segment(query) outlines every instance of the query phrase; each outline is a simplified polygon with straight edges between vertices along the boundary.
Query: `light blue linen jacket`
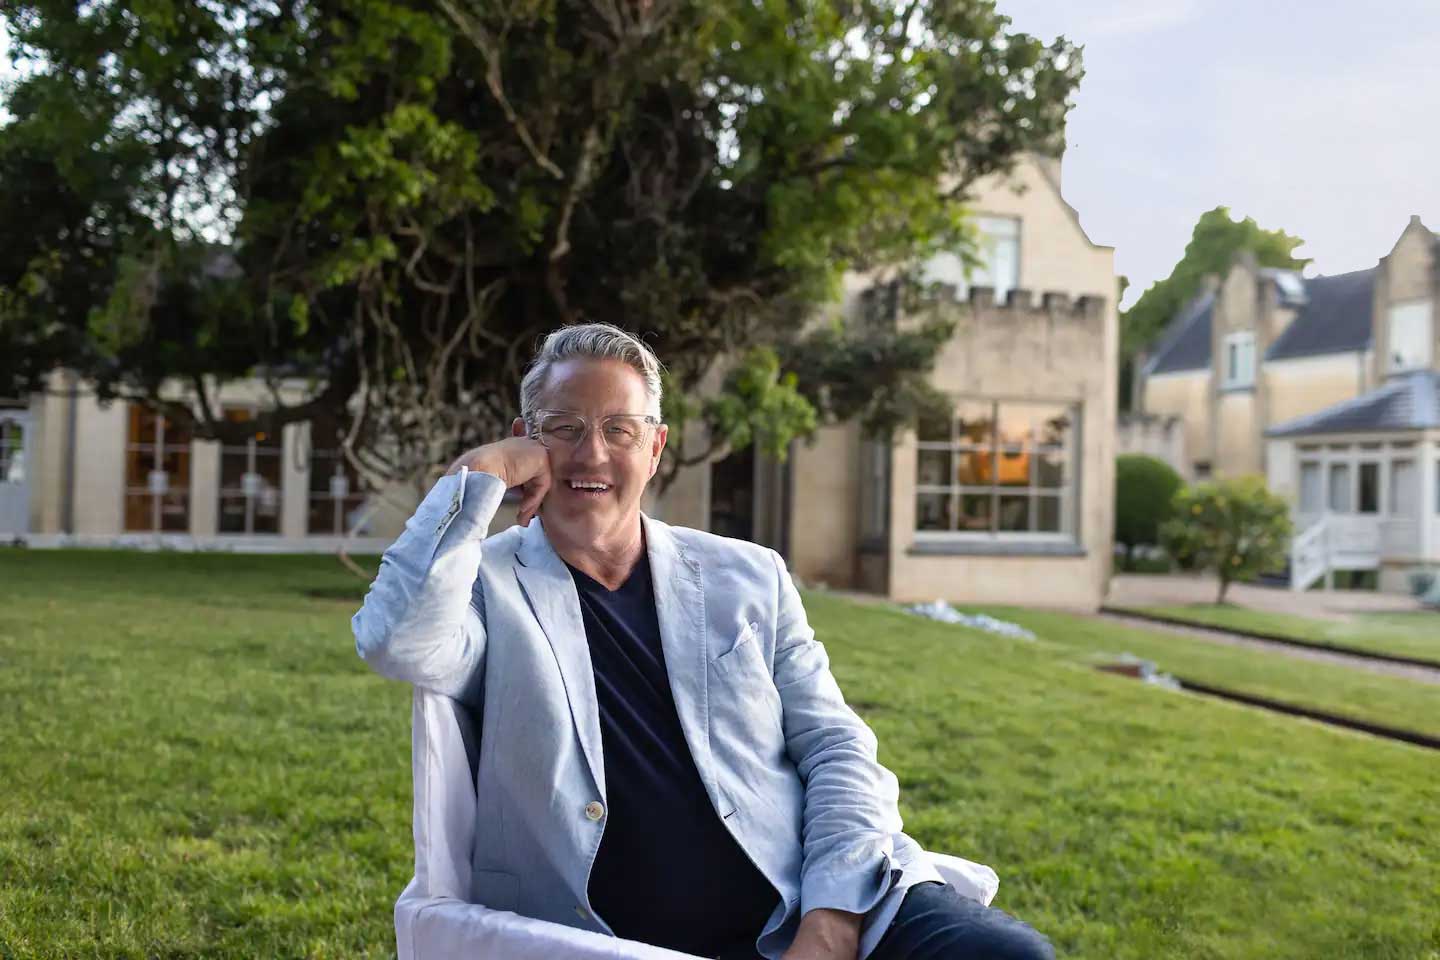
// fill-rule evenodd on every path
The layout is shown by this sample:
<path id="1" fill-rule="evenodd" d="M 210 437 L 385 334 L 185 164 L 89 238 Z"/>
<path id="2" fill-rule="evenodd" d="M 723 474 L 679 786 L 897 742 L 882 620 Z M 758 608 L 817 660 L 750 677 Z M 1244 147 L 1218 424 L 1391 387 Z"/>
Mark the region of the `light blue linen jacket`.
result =
<path id="1" fill-rule="evenodd" d="M 594 680 L 579 602 L 570 573 L 546 537 L 541 519 L 486 537 L 506 487 L 498 477 L 465 469 L 438 480 L 383 558 L 380 570 L 352 624 L 358 652 L 378 673 L 448 694 L 470 706 L 481 723 L 472 901 L 543 920 L 614 934 L 589 906 L 587 879 L 604 830 L 607 791 Z M 912 884 L 941 878 L 920 845 L 901 832 L 897 780 L 876 758 L 876 739 L 866 724 L 847 707 L 782 559 L 768 548 L 658 521 L 642 513 L 665 661 L 683 733 L 717 815 L 782 898 L 756 942 L 759 952 L 774 960 L 791 944 L 802 914 L 820 906 L 864 913 L 860 956 L 868 956 Z"/>

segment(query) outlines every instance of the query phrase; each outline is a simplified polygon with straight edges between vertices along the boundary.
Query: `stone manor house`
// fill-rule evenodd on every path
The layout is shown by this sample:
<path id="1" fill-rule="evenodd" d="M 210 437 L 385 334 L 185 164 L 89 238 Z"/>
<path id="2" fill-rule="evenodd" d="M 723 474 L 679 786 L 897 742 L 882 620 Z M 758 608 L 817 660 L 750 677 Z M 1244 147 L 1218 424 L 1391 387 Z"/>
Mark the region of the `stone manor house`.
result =
<path id="1" fill-rule="evenodd" d="M 985 265 L 968 276 L 957 257 L 943 254 L 926 267 L 930 278 L 943 286 L 958 326 L 935 366 L 934 383 L 953 399 L 953 417 L 904 431 L 890 444 L 866 438 L 855 424 L 825 427 L 780 464 L 746 451 L 684 473 L 649 512 L 668 521 L 768 543 L 782 553 L 801 580 L 911 600 L 1098 606 L 1111 563 L 1117 324 L 1113 249 L 1091 243 L 1061 192 L 1059 160 L 1027 156 L 1010 177 L 982 181 L 972 195 Z M 352 551 L 380 552 L 399 531 L 406 517 L 396 510 L 373 512 L 364 530 L 354 527 L 366 514 L 367 492 L 315 425 L 295 423 L 276 437 L 257 432 L 242 446 L 194 440 L 164 418 L 129 404 L 99 405 L 87 385 L 57 370 L 47 391 L 0 405 L 0 540 L 23 540 L 35 547 L 75 545 L 264 551 L 329 551 L 353 533 Z M 886 285 L 852 274 L 836 310 L 849 322 L 906 323 Z M 265 401 L 258 383 L 229 383 L 219 399 L 227 417 L 249 420 Z M 513 523 L 514 504 L 506 501 L 494 529 Z"/>
<path id="2" fill-rule="evenodd" d="M 1257 267 L 1253 258 L 1241 256 L 1222 277 L 1214 277 L 1176 316 L 1142 371 L 1137 395 L 1148 423 L 1178 434 L 1150 447 L 1190 477 L 1265 474 L 1271 489 L 1291 498 L 1297 536 L 1292 552 L 1292 585 L 1301 589 L 1340 570 L 1375 571 L 1381 590 L 1404 591 L 1411 573 L 1440 564 L 1440 353 L 1434 307 L 1440 294 L 1440 239 L 1413 216 L 1389 252 L 1372 267 L 1340 275 L 1304 278 L 1292 272 Z"/>

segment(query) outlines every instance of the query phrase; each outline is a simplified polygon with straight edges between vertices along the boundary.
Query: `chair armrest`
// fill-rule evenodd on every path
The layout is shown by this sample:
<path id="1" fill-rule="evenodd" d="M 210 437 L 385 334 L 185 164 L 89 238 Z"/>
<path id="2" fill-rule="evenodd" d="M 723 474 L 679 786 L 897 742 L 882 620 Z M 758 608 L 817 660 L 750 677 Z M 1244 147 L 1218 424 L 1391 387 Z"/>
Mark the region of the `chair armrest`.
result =
<path id="1" fill-rule="evenodd" d="M 999 884 L 998 877 L 994 870 L 987 866 L 942 853 L 929 852 L 929 856 L 938 873 L 963 896 L 988 906 L 996 895 Z"/>
<path id="2" fill-rule="evenodd" d="M 399 960 L 554 960 L 562 957 L 568 960 L 700 960 L 694 956 L 630 940 L 622 939 L 453 899 L 412 896 L 409 887 L 394 907 Z"/>

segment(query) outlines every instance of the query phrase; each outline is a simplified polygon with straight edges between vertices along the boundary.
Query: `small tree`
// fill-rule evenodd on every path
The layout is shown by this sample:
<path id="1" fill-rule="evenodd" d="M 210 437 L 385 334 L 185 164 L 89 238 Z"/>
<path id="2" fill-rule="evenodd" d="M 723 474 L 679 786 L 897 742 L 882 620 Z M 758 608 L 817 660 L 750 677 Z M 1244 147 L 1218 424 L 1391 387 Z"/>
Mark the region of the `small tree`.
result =
<path id="1" fill-rule="evenodd" d="M 1220 583 L 1216 603 L 1224 603 L 1230 583 L 1252 579 L 1258 574 L 1281 567 L 1286 559 L 1292 527 L 1286 501 L 1268 490 L 1262 478 L 1254 476 L 1203 483 L 1181 490 L 1174 498 L 1174 517 L 1161 525 L 1161 541 L 1178 561 L 1215 572 Z"/>
<path id="2" fill-rule="evenodd" d="M 1115 541 L 1125 546 L 1125 567 L 1132 565 L 1134 547 L 1143 544 L 1149 545 L 1160 544 L 1160 526 L 1173 515 L 1175 497 L 1183 485 L 1182 479 L 1174 469 L 1158 458 L 1137 454 L 1126 454 L 1117 458 L 1115 493 Z"/>

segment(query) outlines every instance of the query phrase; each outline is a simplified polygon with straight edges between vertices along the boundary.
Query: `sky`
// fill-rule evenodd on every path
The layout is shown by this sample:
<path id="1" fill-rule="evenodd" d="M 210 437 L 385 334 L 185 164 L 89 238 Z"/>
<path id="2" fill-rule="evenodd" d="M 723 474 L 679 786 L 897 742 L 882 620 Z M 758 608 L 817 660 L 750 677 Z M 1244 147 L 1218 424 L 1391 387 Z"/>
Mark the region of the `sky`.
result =
<path id="1" fill-rule="evenodd" d="M 1174 267 L 1200 214 L 1218 205 L 1305 239 L 1297 254 L 1314 259 L 1309 275 L 1367 268 L 1388 252 L 1413 213 L 1440 230 L 1440 3 L 1435 0 L 1373 0 L 1369 4 L 1317 0 L 996 0 L 1015 28 L 1048 41 L 1061 34 L 1084 47 L 1085 74 L 1069 118 L 1062 190 L 1093 241 L 1116 248 L 1116 270 L 1131 280 L 1125 306 Z M 0 30 L 0 80 L 7 75 L 6 39 Z"/>
<path id="2" fill-rule="evenodd" d="M 1082 0 L 998 0 L 998 9 L 1012 19 L 1012 28 L 1049 41 L 1059 34 L 1084 47 L 1085 74 L 1067 125 L 1062 189 L 1093 242 L 1116 247 L 1116 271 L 1130 278 L 1125 307 L 1150 283 L 1165 278 L 1181 255 L 1200 213 L 1221 204 L 1269 229 L 1280 228 L 1307 241 L 1296 253 L 1314 260 L 1306 275 L 1340 273 L 1374 266 L 1391 248 L 1414 213 L 1434 231 L 1440 227 L 1440 1 L 1384 0 L 1362 4 L 1332 0 Z"/>

